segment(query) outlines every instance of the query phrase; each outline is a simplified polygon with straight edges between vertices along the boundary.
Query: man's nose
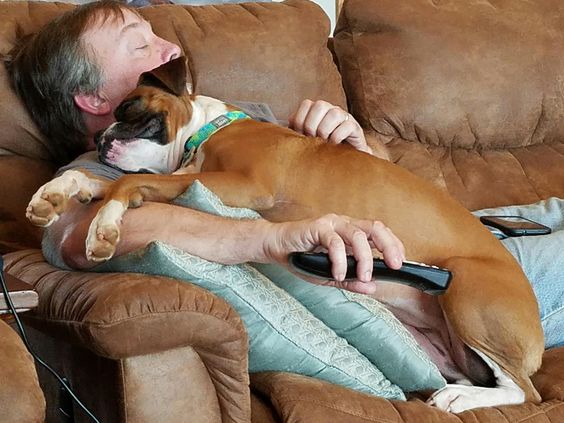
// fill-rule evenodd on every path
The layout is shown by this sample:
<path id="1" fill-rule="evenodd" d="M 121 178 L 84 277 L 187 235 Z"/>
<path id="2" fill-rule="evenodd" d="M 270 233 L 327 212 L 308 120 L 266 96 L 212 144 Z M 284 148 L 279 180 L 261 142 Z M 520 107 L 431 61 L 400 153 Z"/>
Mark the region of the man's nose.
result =
<path id="1" fill-rule="evenodd" d="M 173 43 L 163 40 L 164 44 L 162 51 L 163 56 L 163 60 L 164 62 L 168 62 L 172 60 L 181 56 L 182 52 L 179 46 Z"/>

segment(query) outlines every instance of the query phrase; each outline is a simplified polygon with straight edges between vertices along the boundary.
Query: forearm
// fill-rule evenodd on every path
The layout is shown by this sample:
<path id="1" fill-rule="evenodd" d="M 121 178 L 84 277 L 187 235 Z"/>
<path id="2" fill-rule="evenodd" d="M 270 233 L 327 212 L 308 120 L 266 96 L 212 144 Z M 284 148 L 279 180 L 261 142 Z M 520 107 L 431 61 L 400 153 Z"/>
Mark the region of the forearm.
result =
<path id="1" fill-rule="evenodd" d="M 160 240 L 194 255 L 213 261 L 230 264 L 252 261 L 262 262 L 271 261 L 276 258 L 268 255 L 269 251 L 264 244 L 265 237 L 273 235 L 273 224 L 263 220 L 232 220 L 203 213 L 187 208 L 166 204 L 148 202 L 138 209 L 129 209 L 124 216 L 121 227 L 121 239 L 117 246 L 116 255 L 122 255 L 142 248 L 152 241 Z M 50 230 L 54 247 L 61 249 L 62 258 L 67 265 L 74 268 L 87 269 L 97 264 L 86 259 L 85 250 L 85 241 L 90 223 L 99 207 L 99 202 L 88 205 L 72 204 Z"/>
<path id="2" fill-rule="evenodd" d="M 207 260 L 228 264 L 248 262 L 286 262 L 289 253 L 310 250 L 320 247 L 327 249 L 332 266 L 333 280 L 322 280 L 318 282 L 362 293 L 371 293 L 375 288 L 372 278 L 372 247 L 381 252 L 388 266 L 398 269 L 405 258 L 405 253 L 402 243 L 381 222 L 355 219 L 331 214 L 316 218 L 290 222 L 274 223 L 262 219 L 254 220 L 232 220 L 203 213 L 187 208 L 165 204 L 148 202 L 138 209 L 130 209 L 124 216 L 121 226 L 122 239 L 118 242 L 116 255 L 122 255 L 143 248 L 151 241 L 160 240 Z M 85 241 L 91 221 L 100 206 L 100 202 L 84 205 L 71 201 L 60 219 L 52 225 L 49 232 L 55 248 L 59 248 L 64 262 L 72 268 L 87 269 L 96 264 L 85 259 Z M 357 281 L 344 282 L 347 267 L 347 247 L 357 260 Z"/>

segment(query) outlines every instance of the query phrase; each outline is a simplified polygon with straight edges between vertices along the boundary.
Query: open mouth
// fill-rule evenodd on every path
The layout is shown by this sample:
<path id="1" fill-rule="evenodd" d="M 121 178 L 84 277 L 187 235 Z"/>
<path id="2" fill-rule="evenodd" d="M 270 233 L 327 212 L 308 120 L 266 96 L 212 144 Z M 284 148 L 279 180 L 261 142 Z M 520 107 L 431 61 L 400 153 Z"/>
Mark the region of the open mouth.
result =
<path id="1" fill-rule="evenodd" d="M 147 143 L 154 145 L 150 140 L 139 138 L 118 139 L 114 138 L 109 139 L 105 138 L 106 142 L 101 142 L 97 144 L 97 148 L 99 160 L 106 165 L 126 173 L 159 173 L 146 167 L 149 163 L 142 164 L 141 157 L 149 158 L 152 156 L 148 150 L 146 155 L 141 152 L 145 149 L 140 150 L 140 146 L 147 145 Z"/>

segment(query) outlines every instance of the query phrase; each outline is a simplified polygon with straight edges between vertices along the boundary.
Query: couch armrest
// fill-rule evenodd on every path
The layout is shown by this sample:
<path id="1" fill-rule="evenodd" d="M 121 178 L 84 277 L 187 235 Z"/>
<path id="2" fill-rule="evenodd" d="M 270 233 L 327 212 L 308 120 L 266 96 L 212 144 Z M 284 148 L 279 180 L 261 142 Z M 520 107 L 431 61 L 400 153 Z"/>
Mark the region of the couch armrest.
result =
<path id="1" fill-rule="evenodd" d="M 26 323 L 50 336 L 90 350 L 100 356 L 115 360 L 158 353 L 189 346 L 195 350 L 206 367 L 220 399 L 224 399 L 250 411 L 247 335 L 240 317 L 226 302 L 207 291 L 196 286 L 169 278 L 129 273 L 92 273 L 60 270 L 46 263 L 39 250 L 26 250 L 8 254 L 4 257 L 6 265 L 6 271 L 32 285 L 39 292 L 39 307 L 25 316 Z"/>
<path id="2" fill-rule="evenodd" d="M 225 302 L 204 289 L 166 277 L 127 273 L 94 273 L 60 270 L 46 263 L 39 250 L 26 250 L 5 255 L 6 271 L 33 286 L 40 296 L 38 308 L 27 315 L 26 322 L 40 330 L 44 328 L 71 343 L 89 349 L 98 355 L 112 359 L 148 354 L 189 345 L 196 347 L 201 346 L 207 350 L 213 349 L 220 355 L 229 355 L 233 359 L 245 361 L 247 356 L 247 336 L 242 322 L 237 313 Z"/>

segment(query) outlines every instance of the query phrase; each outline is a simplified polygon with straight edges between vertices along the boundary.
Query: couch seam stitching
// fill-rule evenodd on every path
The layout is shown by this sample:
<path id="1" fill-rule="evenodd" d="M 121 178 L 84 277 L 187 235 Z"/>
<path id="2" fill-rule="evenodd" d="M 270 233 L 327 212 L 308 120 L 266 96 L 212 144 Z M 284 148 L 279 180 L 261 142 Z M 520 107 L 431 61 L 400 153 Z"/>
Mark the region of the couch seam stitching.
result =
<path id="1" fill-rule="evenodd" d="M 138 319 L 150 318 L 154 315 L 186 313 L 191 313 L 199 315 L 208 316 L 221 321 L 235 328 L 237 326 L 227 320 L 223 319 L 219 316 L 201 311 L 187 310 L 174 310 L 172 311 L 154 311 L 147 314 L 142 314 L 137 316 L 133 316 L 106 323 L 105 322 L 83 321 L 70 320 L 54 318 L 46 318 L 37 313 L 36 313 L 29 317 L 41 317 L 41 321 L 60 323 L 65 323 L 75 325 L 87 325 L 99 327 L 110 327 L 130 321 Z"/>
<path id="2" fill-rule="evenodd" d="M 119 366 L 121 370 L 122 388 L 123 393 L 124 407 L 124 415 L 125 423 L 129 422 L 128 421 L 128 414 L 127 399 L 128 401 L 126 388 L 125 373 L 125 369 L 123 363 L 123 359 L 119 359 Z"/>
<path id="3" fill-rule="evenodd" d="M 281 402 L 285 403 L 296 402 L 302 402 L 310 404 L 315 404 L 331 410 L 342 412 L 346 414 L 353 415 L 362 419 L 374 422 L 383 423 L 393 423 L 397 422 L 396 420 L 384 419 L 377 417 L 370 417 L 357 412 L 351 411 L 347 411 L 339 407 L 329 405 L 324 402 L 319 401 L 315 400 L 305 400 L 301 398 L 297 398 L 285 397 L 280 395 L 276 395 L 275 398 Z"/>

